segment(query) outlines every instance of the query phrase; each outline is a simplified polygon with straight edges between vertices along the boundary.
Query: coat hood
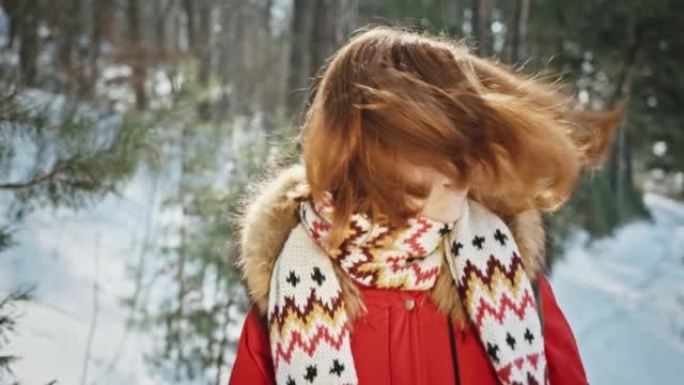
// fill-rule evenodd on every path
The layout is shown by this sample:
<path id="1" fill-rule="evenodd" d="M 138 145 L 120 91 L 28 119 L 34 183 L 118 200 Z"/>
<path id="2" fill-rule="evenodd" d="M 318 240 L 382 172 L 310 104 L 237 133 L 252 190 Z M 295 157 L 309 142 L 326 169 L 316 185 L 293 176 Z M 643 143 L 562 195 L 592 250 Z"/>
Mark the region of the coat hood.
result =
<path id="1" fill-rule="evenodd" d="M 297 209 L 301 201 L 310 198 L 310 190 L 306 179 L 305 168 L 300 164 L 294 164 L 270 173 L 250 186 L 242 204 L 242 209 L 237 218 L 239 251 L 234 262 L 240 274 L 251 302 L 255 304 L 262 315 L 267 314 L 270 279 L 274 264 L 291 231 L 298 223 Z M 545 232 L 540 213 L 536 210 L 529 210 L 503 219 L 509 227 L 517 244 L 527 272 L 532 281 L 545 266 Z M 433 301 L 440 310 L 463 322 L 465 314 L 462 308 L 445 257 L 440 274 L 434 287 L 429 290 Z M 363 303 L 359 292 L 352 279 L 333 263 L 342 289 L 342 296 L 351 320 L 363 311 Z"/>

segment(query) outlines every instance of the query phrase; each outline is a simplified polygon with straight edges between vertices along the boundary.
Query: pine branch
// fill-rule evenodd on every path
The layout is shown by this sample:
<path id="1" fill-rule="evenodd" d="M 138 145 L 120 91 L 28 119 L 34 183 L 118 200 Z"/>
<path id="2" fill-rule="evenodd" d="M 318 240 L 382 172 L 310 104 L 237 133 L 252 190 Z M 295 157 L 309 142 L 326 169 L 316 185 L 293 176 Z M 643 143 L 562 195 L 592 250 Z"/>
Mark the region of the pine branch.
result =
<path id="1" fill-rule="evenodd" d="M 32 187 L 48 180 L 53 179 L 57 175 L 67 168 L 64 162 L 58 161 L 49 172 L 36 176 L 28 181 L 22 182 L 13 182 L 8 183 L 0 184 L 0 189 L 7 189 L 16 190 L 28 188 Z"/>
<path id="2" fill-rule="evenodd" d="M 0 347 L 8 343 L 11 335 L 15 333 L 16 322 L 18 315 L 16 310 L 18 302 L 25 302 L 31 299 L 35 287 L 33 286 L 27 288 L 14 291 L 0 298 Z M 7 374 L 12 375 L 11 365 L 19 358 L 13 355 L 0 355 L 0 373 L 6 372 Z"/>

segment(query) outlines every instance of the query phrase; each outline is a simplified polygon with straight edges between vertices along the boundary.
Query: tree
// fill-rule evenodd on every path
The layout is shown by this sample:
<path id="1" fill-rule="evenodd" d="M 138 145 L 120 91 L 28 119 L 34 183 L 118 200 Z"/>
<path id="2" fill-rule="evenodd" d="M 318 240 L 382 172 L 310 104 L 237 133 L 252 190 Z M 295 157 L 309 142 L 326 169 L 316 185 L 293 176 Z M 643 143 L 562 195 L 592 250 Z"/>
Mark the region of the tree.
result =
<path id="1" fill-rule="evenodd" d="M 144 110 L 147 104 L 146 77 L 146 51 L 141 28 L 141 19 L 140 14 L 141 12 L 139 0 L 127 0 L 127 10 L 129 38 L 130 62 L 132 69 L 132 82 L 135 94 L 136 107 L 140 110 Z"/>
<path id="2" fill-rule="evenodd" d="M 302 110 L 306 97 L 302 92 L 298 95 L 292 93 L 306 89 L 308 85 L 308 79 L 314 77 L 327 58 L 348 39 L 351 33 L 357 25 L 359 6 L 358 0 L 344 0 L 340 1 L 328 0 L 315 1 L 295 0 L 293 8 L 292 27 L 292 45 L 290 57 L 290 73 L 288 79 L 288 88 L 290 92 L 287 103 L 290 114 Z"/>
<path id="3" fill-rule="evenodd" d="M 475 50 L 479 55 L 486 56 L 493 54 L 491 23 L 492 23 L 493 0 L 473 0 L 473 33 L 475 41 Z"/>
<path id="4" fill-rule="evenodd" d="M 530 9 L 530 0 L 515 0 L 515 4 L 513 20 L 513 32 L 511 52 L 512 54 L 510 62 L 517 63 L 526 56 L 526 46 L 528 38 L 527 30 L 528 28 L 528 21 Z"/>
<path id="5" fill-rule="evenodd" d="M 114 0 L 93 0 L 92 9 L 92 26 L 91 24 L 88 52 L 88 74 L 83 87 L 87 96 L 91 98 L 94 96 L 95 86 L 100 70 L 99 64 L 102 45 L 106 41 L 111 42 L 114 32 L 114 25 L 112 16 L 114 9 Z"/>
<path id="6" fill-rule="evenodd" d="M 38 23 L 39 19 L 38 6 L 38 0 L 5 0 L 2 4 L 9 18 L 10 29 L 8 44 L 10 48 L 14 48 L 14 43 L 18 38 L 19 48 L 19 71 L 21 75 L 21 80 L 23 84 L 30 86 L 35 85 L 37 74 L 37 61 L 40 48 L 40 43 L 38 35 Z"/>
<path id="7" fill-rule="evenodd" d="M 208 383 L 220 384 L 220 373 L 226 373 L 228 366 L 226 353 L 236 342 L 228 333 L 228 329 L 240 324 L 241 320 L 236 314 L 244 313 L 248 305 L 232 263 L 236 250 L 236 227 L 233 222 L 248 181 L 256 174 L 272 166 L 267 153 L 279 152 L 264 141 L 263 129 L 249 119 L 238 118 L 231 121 L 215 122 L 201 118 L 195 105 L 203 103 L 200 99 L 208 97 L 198 82 L 188 82 L 175 93 L 173 103 L 169 108 L 158 112 L 156 131 L 170 141 L 161 147 L 167 149 L 162 158 L 168 161 L 163 165 L 179 175 L 177 190 L 169 192 L 164 201 L 164 209 L 178 211 L 180 218 L 169 230 L 177 234 L 178 242 L 166 243 L 162 241 L 154 246 L 160 251 L 156 262 L 155 279 L 166 283 L 147 288 L 163 299 L 159 302 L 145 303 L 139 290 L 126 302 L 134 309 L 132 323 L 147 331 L 161 334 L 160 341 L 148 359 L 161 371 L 170 373 L 177 382 L 200 379 Z M 213 175 L 207 180 L 203 175 Z"/>
<path id="8" fill-rule="evenodd" d="M 78 43 L 77 39 L 82 32 L 82 23 L 81 12 L 82 0 L 63 0 L 63 6 L 58 8 L 57 22 L 55 27 L 57 38 L 57 60 L 60 76 L 65 89 L 72 91 L 75 85 L 75 79 L 78 75 L 80 63 L 76 61 L 79 57 Z"/>
<path id="9" fill-rule="evenodd" d="M 289 64 L 290 68 L 288 79 L 288 88 L 289 92 L 287 100 L 288 110 L 291 115 L 302 108 L 304 99 L 302 91 L 307 88 L 309 76 L 311 75 L 310 64 L 312 62 L 309 48 L 311 44 L 311 40 L 314 20 L 313 16 L 314 12 L 315 2 L 304 0 L 294 0 L 293 5 L 293 12 L 291 26 L 291 43 Z"/>
<path id="10" fill-rule="evenodd" d="M 13 169 L 13 173 L 4 173 L 0 181 L 0 191 L 13 197 L 13 204 L 7 206 L 6 216 L 10 224 L 17 223 L 37 207 L 47 205 L 80 208 L 116 191 L 132 175 L 146 150 L 144 131 L 136 121 L 128 118 L 118 119 L 94 108 L 75 104 L 69 99 L 53 102 L 54 95 L 39 93 L 18 94 L 16 89 L 7 88 L 10 92 L 0 97 L 0 169 L 6 170 Z M 12 239 L 8 230 L 2 232 L 2 239 Z M 19 164 L 19 155 L 24 159 Z"/>

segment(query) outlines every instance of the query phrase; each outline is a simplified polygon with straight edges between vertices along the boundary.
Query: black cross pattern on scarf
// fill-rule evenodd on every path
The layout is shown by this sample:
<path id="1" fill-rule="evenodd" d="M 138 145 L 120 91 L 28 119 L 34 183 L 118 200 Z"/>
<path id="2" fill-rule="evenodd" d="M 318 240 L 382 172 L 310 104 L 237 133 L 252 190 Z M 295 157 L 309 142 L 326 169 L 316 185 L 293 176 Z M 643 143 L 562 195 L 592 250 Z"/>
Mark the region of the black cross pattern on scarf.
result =
<path id="1" fill-rule="evenodd" d="M 489 342 L 487 342 L 487 353 L 492 359 L 498 363 L 500 362 L 498 355 L 499 347 L 497 344 L 493 344 Z"/>
<path id="2" fill-rule="evenodd" d="M 334 373 L 338 375 L 338 377 L 342 375 L 340 374 L 344 371 L 345 367 L 344 365 L 340 363 L 338 359 L 334 359 L 333 361 L 333 365 L 330 370 L 330 373 Z"/>
<path id="3" fill-rule="evenodd" d="M 448 224 L 444 224 L 439 230 L 439 232 L 440 236 L 444 236 L 448 234 L 451 230 Z"/>
<path id="4" fill-rule="evenodd" d="M 527 374 L 527 381 L 528 385 L 539 385 L 538 381 L 536 380 L 532 374 L 528 371 Z"/>
<path id="5" fill-rule="evenodd" d="M 459 256 L 460 249 L 463 248 L 463 244 L 459 242 L 454 241 L 452 242 L 451 251 L 452 255 L 454 258 Z"/>
<path id="6" fill-rule="evenodd" d="M 525 340 L 531 345 L 534 339 L 534 336 L 529 329 L 528 327 L 524 335 Z"/>
<path id="7" fill-rule="evenodd" d="M 506 243 L 507 238 L 508 240 L 508 236 L 502 232 L 501 231 L 498 227 L 494 235 L 495 240 L 497 240 L 503 247 Z"/>
<path id="8" fill-rule="evenodd" d="M 515 338 L 509 333 L 507 333 L 506 339 L 506 343 L 510 346 L 512 350 L 515 350 L 515 346 L 516 342 Z"/>
<path id="9" fill-rule="evenodd" d="M 325 275 L 322 274 L 319 267 L 314 267 L 314 271 L 311 276 L 312 279 L 317 282 L 318 285 L 321 286 L 323 282 L 326 278 Z"/>
<path id="10" fill-rule="evenodd" d="M 482 244 L 483 244 L 485 240 L 484 236 L 475 236 L 473 239 L 472 244 L 480 250 L 484 249 L 483 248 Z"/>
<path id="11" fill-rule="evenodd" d="M 294 379 L 290 376 L 288 374 L 288 377 L 286 385 L 296 385 L 296 383 Z"/>
<path id="12" fill-rule="evenodd" d="M 308 365 L 306 369 L 306 373 L 304 377 L 305 379 L 311 383 L 313 383 L 314 380 L 317 375 L 317 369 L 315 365 Z"/>
<path id="13" fill-rule="evenodd" d="M 286 280 L 289 283 L 295 288 L 300 281 L 300 278 L 297 276 L 293 270 L 291 270 Z"/>

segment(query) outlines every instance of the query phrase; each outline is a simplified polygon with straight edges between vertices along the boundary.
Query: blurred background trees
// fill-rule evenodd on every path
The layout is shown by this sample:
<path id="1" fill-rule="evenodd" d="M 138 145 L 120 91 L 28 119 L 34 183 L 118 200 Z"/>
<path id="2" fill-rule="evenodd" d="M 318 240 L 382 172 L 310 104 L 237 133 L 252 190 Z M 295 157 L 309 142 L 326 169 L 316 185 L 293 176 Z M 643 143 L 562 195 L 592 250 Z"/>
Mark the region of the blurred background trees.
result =
<path id="1" fill-rule="evenodd" d="M 628 221 L 648 215 L 641 200 L 644 191 L 655 191 L 680 199 L 684 198 L 684 162 L 682 118 L 684 34 L 680 34 L 684 3 L 672 0 L 637 1 L 485 0 L 248 0 L 2 0 L 0 16 L 0 195 L 4 214 L 0 228 L 0 251 L 12 245 L 12 232 L 33 209 L 46 206 L 83 209 L 118 191 L 133 177 L 154 180 L 161 208 L 172 213 L 174 219 L 163 225 L 174 241 L 150 239 L 130 273 L 136 289 L 126 298 L 131 326 L 159 334 L 159 343 L 149 357 L 153 367 L 176 379 L 202 377 L 209 383 L 219 383 L 219 374 L 230 362 L 225 353 L 235 338 L 225 333 L 229 324 L 240 323 L 245 298 L 226 256 L 235 252 L 230 221 L 247 181 L 271 166 L 293 160 L 297 149 L 291 141 L 306 101 L 306 89 L 327 57 L 357 28 L 368 23 L 401 25 L 467 39 L 474 51 L 529 72 L 560 74 L 573 88 L 582 107 L 602 110 L 626 99 L 629 113 L 604 166 L 585 178 L 569 206 L 549 221 L 553 255 L 561 255 L 562 237 L 579 227 L 596 237 L 604 236 Z"/>

